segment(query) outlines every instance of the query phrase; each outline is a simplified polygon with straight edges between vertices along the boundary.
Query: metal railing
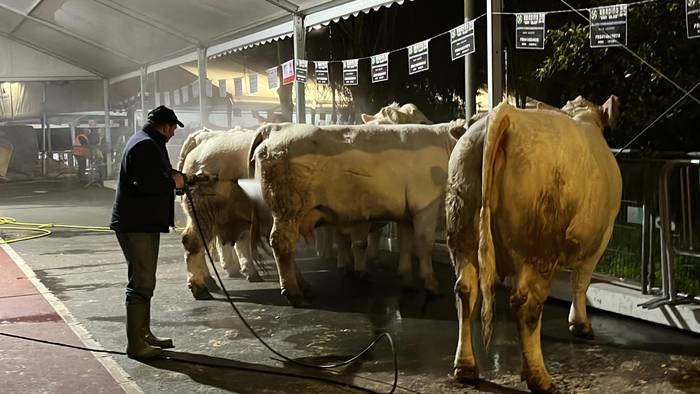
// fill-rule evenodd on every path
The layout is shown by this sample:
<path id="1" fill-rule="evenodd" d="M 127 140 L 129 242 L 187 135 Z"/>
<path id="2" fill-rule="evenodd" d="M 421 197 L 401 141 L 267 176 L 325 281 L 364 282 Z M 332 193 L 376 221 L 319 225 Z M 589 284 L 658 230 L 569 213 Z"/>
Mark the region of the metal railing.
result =
<path id="1" fill-rule="evenodd" d="M 623 175 L 623 196 L 620 212 L 616 221 L 614 235 L 597 269 L 597 277 L 630 288 L 638 289 L 643 294 L 659 296 L 639 306 L 650 309 L 662 306 L 697 302 L 688 289 L 694 289 L 700 292 L 700 232 L 696 231 L 700 226 L 700 160 L 692 158 L 673 159 L 649 158 L 617 158 Z M 697 278 L 680 277 L 678 267 L 679 258 L 683 259 L 686 267 L 697 268 Z M 445 228 L 443 219 L 437 229 L 437 243 L 445 243 Z M 385 231 L 384 236 L 395 241 L 397 235 L 396 226 L 392 224 Z M 678 279 L 691 283 L 679 292 Z"/>
<path id="2" fill-rule="evenodd" d="M 653 247 L 655 227 L 659 229 L 659 245 L 661 276 L 661 295 L 638 306 L 649 309 L 657 308 L 666 305 L 676 305 L 697 302 L 692 295 L 679 294 L 677 283 L 678 256 L 694 259 L 699 259 L 698 246 L 693 232 L 695 218 L 692 213 L 700 202 L 700 187 L 693 189 L 692 185 L 700 186 L 700 159 L 670 159 L 660 161 L 645 161 L 660 166 L 657 177 L 653 177 L 648 180 L 656 180 L 655 195 L 649 193 L 655 190 L 649 187 L 644 195 L 644 212 L 642 224 L 642 291 L 646 294 L 653 293 L 654 275 L 655 271 Z M 692 183 L 695 179 L 693 174 L 697 175 L 697 181 Z M 700 263 L 696 260 L 694 264 Z"/>

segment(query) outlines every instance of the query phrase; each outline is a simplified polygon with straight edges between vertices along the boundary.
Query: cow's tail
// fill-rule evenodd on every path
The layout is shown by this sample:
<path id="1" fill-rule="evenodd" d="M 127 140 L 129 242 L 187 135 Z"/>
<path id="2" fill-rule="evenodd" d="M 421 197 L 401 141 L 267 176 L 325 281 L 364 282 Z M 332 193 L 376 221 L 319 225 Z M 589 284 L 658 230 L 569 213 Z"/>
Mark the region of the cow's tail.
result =
<path id="1" fill-rule="evenodd" d="M 250 238 L 250 248 L 256 260 L 261 261 L 262 257 L 260 253 L 261 249 L 271 256 L 272 256 L 269 246 L 269 240 L 263 237 L 260 230 L 261 226 L 261 219 L 259 210 L 255 202 L 253 201 L 251 215 Z M 248 150 L 248 175 L 249 179 L 256 179 L 256 174 L 255 169 L 256 165 L 255 160 L 255 153 L 259 145 L 266 139 L 269 134 L 268 128 L 266 126 L 262 126 L 257 130 Z"/>
<path id="2" fill-rule="evenodd" d="M 506 103 L 502 103 L 494 109 L 489 120 L 484 141 L 482 172 L 482 203 L 479 221 L 479 229 L 480 239 L 478 248 L 479 276 L 480 289 L 482 294 L 482 304 L 481 315 L 484 344 L 489 347 L 492 335 L 492 324 L 494 300 L 493 288 L 497 275 L 495 254 L 491 223 L 491 210 L 493 199 L 493 189 L 497 172 L 497 157 L 499 153 L 501 141 L 509 125 L 508 114 L 511 106 Z"/>

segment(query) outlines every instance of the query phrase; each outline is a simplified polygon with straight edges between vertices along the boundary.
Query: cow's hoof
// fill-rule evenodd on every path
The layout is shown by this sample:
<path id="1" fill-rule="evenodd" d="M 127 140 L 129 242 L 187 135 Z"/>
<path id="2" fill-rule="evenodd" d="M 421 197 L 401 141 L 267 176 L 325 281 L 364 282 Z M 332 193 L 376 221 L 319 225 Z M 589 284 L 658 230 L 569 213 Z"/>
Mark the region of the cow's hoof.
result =
<path id="1" fill-rule="evenodd" d="M 255 272 L 255 273 L 250 275 L 247 277 L 247 281 L 251 283 L 257 283 L 264 282 L 264 279 L 258 274 L 260 273 Z"/>
<path id="2" fill-rule="evenodd" d="M 205 283 L 208 290 L 212 292 L 220 292 L 221 290 L 215 279 L 212 277 L 210 277 L 206 279 Z"/>
<path id="3" fill-rule="evenodd" d="M 571 334 L 575 337 L 590 340 L 594 340 L 594 333 L 590 323 L 586 322 L 587 323 L 579 323 L 581 324 L 571 323 L 569 325 L 569 330 Z"/>
<path id="4" fill-rule="evenodd" d="M 190 289 L 193 295 L 196 300 L 212 300 L 214 299 L 210 292 L 207 288 L 206 286 L 196 285 L 190 285 Z"/>
<path id="5" fill-rule="evenodd" d="M 526 381 L 528 387 L 532 393 L 543 394 L 557 394 L 561 393 L 554 385 L 550 376 L 547 374 L 543 376 L 539 376 L 522 372 L 521 375 L 521 379 Z"/>
<path id="6" fill-rule="evenodd" d="M 455 367 L 454 372 L 454 377 L 456 381 L 463 384 L 476 385 L 479 381 L 479 375 L 477 367 Z"/>
<path id="7" fill-rule="evenodd" d="M 302 295 L 294 295 L 290 294 L 287 290 L 282 290 L 281 294 L 286 298 L 289 305 L 295 308 L 303 308 L 311 306 L 311 302 L 306 298 Z"/>
<path id="8" fill-rule="evenodd" d="M 547 388 L 543 388 L 537 387 L 533 385 L 531 386 L 528 382 L 528 387 L 532 393 L 539 394 L 561 394 L 561 390 L 560 392 L 553 384 L 550 384 Z"/>

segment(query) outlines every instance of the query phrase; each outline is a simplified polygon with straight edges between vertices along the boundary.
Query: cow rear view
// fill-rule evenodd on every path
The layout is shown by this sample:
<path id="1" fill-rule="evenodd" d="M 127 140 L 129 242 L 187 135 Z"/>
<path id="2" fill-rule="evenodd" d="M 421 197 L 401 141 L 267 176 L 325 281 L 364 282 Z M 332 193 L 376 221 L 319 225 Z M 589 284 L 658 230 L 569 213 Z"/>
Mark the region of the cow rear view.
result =
<path id="1" fill-rule="evenodd" d="M 555 388 L 544 364 L 540 343 L 541 316 L 544 303 L 548 296 L 553 274 L 560 269 L 572 269 L 573 302 L 569 319 L 570 329 L 575 336 L 593 336 L 585 309 L 585 295 L 593 271 L 608 243 L 619 207 L 621 194 L 621 178 L 619 169 L 603 137 L 603 128 L 612 123 L 617 102 L 614 96 L 601 108 L 579 97 L 560 110 L 518 110 L 505 103 L 498 106 L 487 119 L 472 126 L 453 153 L 450 163 L 447 200 L 448 240 L 458 278 L 456 287 L 458 311 L 460 318 L 460 338 L 455 363 L 456 377 L 465 380 L 478 379 L 469 325 L 480 289 L 482 296 L 482 324 L 486 346 L 490 342 L 493 311 L 493 287 L 496 277 L 515 276 L 510 302 L 516 314 L 523 359 L 523 376 L 534 392 L 554 392 Z"/>

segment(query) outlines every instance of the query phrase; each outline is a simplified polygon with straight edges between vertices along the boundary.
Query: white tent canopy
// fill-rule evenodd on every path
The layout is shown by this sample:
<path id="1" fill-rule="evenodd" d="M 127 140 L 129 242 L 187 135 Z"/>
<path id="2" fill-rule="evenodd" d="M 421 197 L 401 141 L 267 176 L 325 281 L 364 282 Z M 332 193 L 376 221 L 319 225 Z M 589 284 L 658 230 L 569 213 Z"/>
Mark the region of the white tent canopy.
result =
<path id="1" fill-rule="evenodd" d="M 106 78 L 114 82 L 139 75 L 139 70 L 145 66 L 150 72 L 197 59 L 197 48 L 206 48 L 210 55 L 263 42 L 293 34 L 292 13 L 299 13 L 305 17 L 307 28 L 358 13 L 403 2 L 403 0 L 239 0 L 231 1 L 203 0 L 0 0 L 0 60 L 0 80 L 11 80 L 65 77 L 74 78 Z"/>

